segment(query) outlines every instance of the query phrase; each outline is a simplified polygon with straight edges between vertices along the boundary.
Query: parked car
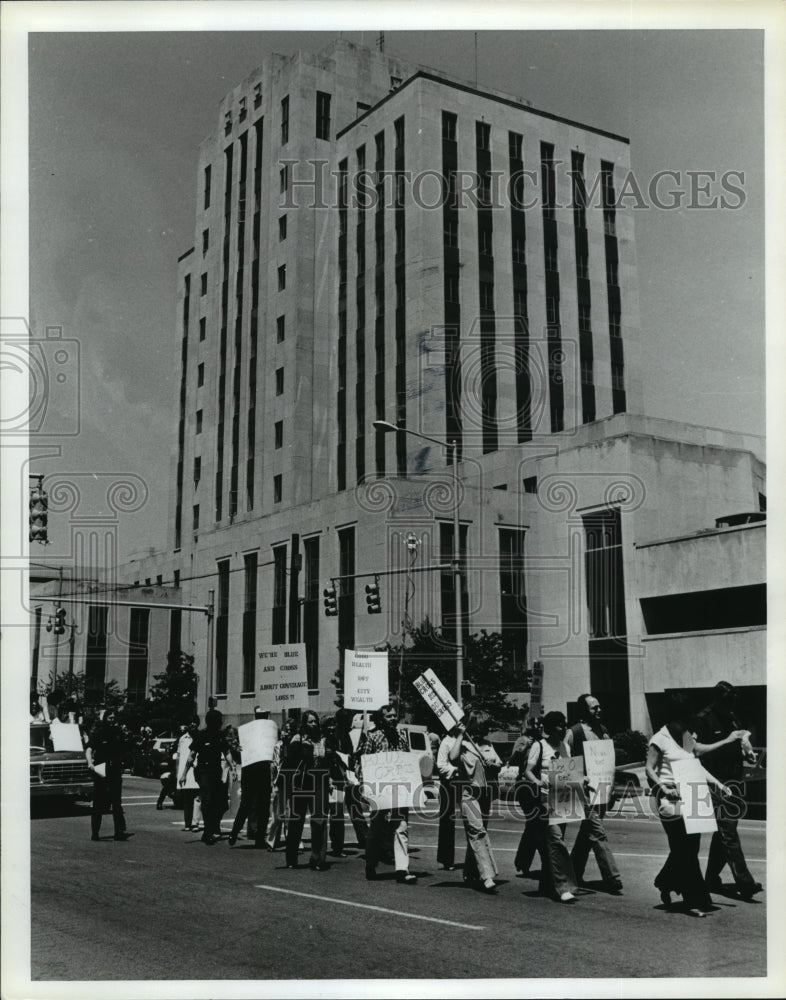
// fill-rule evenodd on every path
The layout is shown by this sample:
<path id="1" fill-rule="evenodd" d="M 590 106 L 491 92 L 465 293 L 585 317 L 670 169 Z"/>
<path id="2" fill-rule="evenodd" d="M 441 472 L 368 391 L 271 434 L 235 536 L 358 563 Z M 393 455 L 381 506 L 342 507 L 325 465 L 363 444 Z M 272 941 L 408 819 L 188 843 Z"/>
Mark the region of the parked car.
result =
<path id="1" fill-rule="evenodd" d="M 31 801 L 47 797 L 52 798 L 57 797 L 73 800 L 91 800 L 93 785 L 91 776 L 84 753 L 74 750 L 54 751 L 50 735 L 50 727 L 48 723 L 34 723 L 30 723 L 30 787 Z"/>

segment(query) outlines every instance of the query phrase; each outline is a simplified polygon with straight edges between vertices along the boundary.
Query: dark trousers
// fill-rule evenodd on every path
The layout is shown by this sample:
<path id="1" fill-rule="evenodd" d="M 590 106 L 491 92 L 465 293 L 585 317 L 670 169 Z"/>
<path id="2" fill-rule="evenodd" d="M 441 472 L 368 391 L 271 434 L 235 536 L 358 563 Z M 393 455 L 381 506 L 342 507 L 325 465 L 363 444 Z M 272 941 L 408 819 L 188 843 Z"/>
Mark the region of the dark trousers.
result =
<path id="1" fill-rule="evenodd" d="M 176 787 L 176 775 L 173 773 L 168 773 L 160 778 L 161 788 L 157 802 L 157 808 L 162 808 L 167 797 L 174 799 Z"/>
<path id="2" fill-rule="evenodd" d="M 221 779 L 220 767 L 201 766 L 197 764 L 195 772 L 199 787 L 204 827 L 203 836 L 220 836 L 220 820 L 226 810 L 226 788 Z"/>
<path id="3" fill-rule="evenodd" d="M 545 838 L 538 822 L 540 811 L 539 800 L 533 794 L 529 784 L 519 784 L 515 794 L 517 803 L 525 818 L 525 826 L 520 838 L 514 861 L 515 869 L 525 874 L 529 872 L 536 853 L 540 855 L 541 872 L 548 870 L 548 858 Z"/>
<path id="4" fill-rule="evenodd" d="M 365 818 L 364 811 L 365 802 L 360 793 L 360 786 L 356 784 L 347 784 L 345 788 L 346 804 L 353 827 L 358 845 L 361 849 L 365 849 L 368 837 L 368 824 Z"/>
<path id="5" fill-rule="evenodd" d="M 91 832 L 94 837 L 99 835 L 104 812 L 111 809 L 113 820 L 115 837 L 121 835 L 126 831 L 126 824 L 121 802 L 122 796 L 122 770 L 111 770 L 108 766 L 106 779 L 93 774 L 93 794 L 91 814 Z"/>
<path id="6" fill-rule="evenodd" d="M 447 867 L 452 867 L 455 863 L 455 823 L 456 801 L 456 785 L 451 781 L 441 777 L 439 784 L 439 818 L 437 852 L 437 863 Z"/>
<path id="7" fill-rule="evenodd" d="M 296 865 L 298 860 L 298 850 L 307 814 L 310 814 L 311 852 L 309 862 L 311 866 L 325 864 L 327 852 L 327 818 L 326 805 L 327 799 L 326 790 L 320 781 L 315 788 L 305 791 L 294 790 L 290 798 L 286 842 L 286 865 Z"/>
<path id="8" fill-rule="evenodd" d="M 603 881 L 613 885 L 621 882 L 619 871 L 609 844 L 603 821 L 606 811 L 606 806 L 597 806 L 586 809 L 585 819 L 581 822 L 571 854 L 571 858 L 576 876 L 579 881 L 583 879 L 590 851 L 593 852 Z"/>
<path id="9" fill-rule="evenodd" d="M 670 852 L 665 864 L 657 876 L 654 883 L 656 888 L 681 894 L 685 905 L 691 908 L 707 908 L 712 902 L 702 876 L 699 862 L 700 834 L 688 834 L 682 817 L 674 818 L 661 818 L 661 822 L 667 836 Z"/>
<path id="10" fill-rule="evenodd" d="M 745 889 L 755 884 L 755 880 L 747 866 L 737 830 L 740 801 L 729 803 L 721 799 L 713 789 L 711 793 L 715 809 L 717 829 L 713 834 L 710 846 L 705 878 L 708 883 L 719 879 L 722 870 L 728 863 L 738 888 Z"/>
<path id="11" fill-rule="evenodd" d="M 255 823 L 254 839 L 256 847 L 263 847 L 269 818 L 271 794 L 271 761 L 263 761 L 243 766 L 241 772 L 241 801 L 233 823 L 231 834 L 232 838 L 236 838 L 250 815 Z"/>

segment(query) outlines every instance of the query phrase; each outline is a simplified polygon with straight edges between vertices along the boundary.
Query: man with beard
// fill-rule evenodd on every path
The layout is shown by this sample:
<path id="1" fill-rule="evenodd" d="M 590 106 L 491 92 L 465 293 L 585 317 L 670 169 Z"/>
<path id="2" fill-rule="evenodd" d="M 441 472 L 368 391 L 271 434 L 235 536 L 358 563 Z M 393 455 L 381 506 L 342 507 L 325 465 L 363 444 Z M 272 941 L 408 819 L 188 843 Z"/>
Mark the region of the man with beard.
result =
<path id="1" fill-rule="evenodd" d="M 417 877 L 409 872 L 408 835 L 408 809 L 377 810 L 372 807 L 366 847 L 365 873 L 368 880 L 376 879 L 376 864 L 386 855 L 386 846 L 392 839 L 397 882 L 411 886 L 417 882 Z M 363 781 L 362 772 L 363 756 L 398 751 L 405 751 L 409 749 L 406 737 L 398 728 L 398 713 L 395 704 L 386 704 L 376 714 L 376 729 L 370 732 L 364 730 L 359 743 L 356 758 L 358 762 L 358 778 L 362 787 Z"/>

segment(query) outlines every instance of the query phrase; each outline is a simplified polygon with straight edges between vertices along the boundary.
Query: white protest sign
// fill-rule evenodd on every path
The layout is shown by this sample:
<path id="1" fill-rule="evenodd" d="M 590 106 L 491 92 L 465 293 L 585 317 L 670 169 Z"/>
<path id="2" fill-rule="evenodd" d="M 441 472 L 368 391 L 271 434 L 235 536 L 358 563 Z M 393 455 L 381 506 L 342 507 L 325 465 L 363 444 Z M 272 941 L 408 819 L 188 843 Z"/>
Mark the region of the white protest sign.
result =
<path id="1" fill-rule="evenodd" d="M 405 751 L 391 751 L 385 753 L 362 755 L 362 782 L 361 791 L 375 809 L 382 810 L 408 808 L 413 804 L 413 797 L 422 784 L 420 764 L 421 753 Z"/>
<path id="2" fill-rule="evenodd" d="M 580 821 L 584 819 L 584 810 L 585 796 L 583 791 L 584 759 L 578 756 L 551 758 L 548 764 L 548 813 L 549 825 Z"/>
<path id="3" fill-rule="evenodd" d="M 307 708 L 309 703 L 305 644 L 285 644 L 262 647 L 258 653 L 262 677 L 259 689 L 259 704 L 262 709 L 268 711 L 280 711 L 284 708 Z"/>
<path id="4" fill-rule="evenodd" d="M 699 760 L 693 757 L 672 761 L 672 773 L 680 794 L 679 813 L 684 819 L 687 834 L 713 832 L 717 829 L 712 801 L 704 770 Z"/>
<path id="5" fill-rule="evenodd" d="M 427 669 L 423 674 L 416 678 L 413 684 L 448 732 L 463 718 L 464 713 L 461 707 L 431 669 Z"/>
<path id="6" fill-rule="evenodd" d="M 357 651 L 346 649 L 344 656 L 344 708 L 373 711 L 388 703 L 389 699 L 388 674 L 388 653 L 375 651 Z"/>
<path id="7" fill-rule="evenodd" d="M 533 661 L 532 676 L 530 695 L 530 701 L 529 716 L 536 719 L 540 717 L 542 705 L 542 694 L 544 666 L 542 661 Z"/>
<path id="8" fill-rule="evenodd" d="M 241 757 L 243 766 L 263 761 L 272 761 L 274 748 L 278 737 L 278 727 L 274 721 L 258 719 L 238 727 L 238 734 L 241 750 Z"/>
<path id="9" fill-rule="evenodd" d="M 54 722 L 49 726 L 54 752 L 65 751 L 71 751 L 82 752 L 84 749 L 78 724 Z"/>
<path id="10" fill-rule="evenodd" d="M 586 740 L 583 744 L 584 759 L 586 776 L 591 787 L 595 790 L 591 798 L 590 805 L 607 805 L 614 785 L 615 775 L 615 748 L 612 739 L 599 739 L 595 740 Z"/>
<path id="11" fill-rule="evenodd" d="M 189 757 L 192 740 L 190 736 L 183 736 L 178 743 L 178 751 L 177 774 L 178 785 L 184 774 L 187 761 Z M 184 788 L 194 790 L 199 788 L 193 766 L 188 772 Z"/>

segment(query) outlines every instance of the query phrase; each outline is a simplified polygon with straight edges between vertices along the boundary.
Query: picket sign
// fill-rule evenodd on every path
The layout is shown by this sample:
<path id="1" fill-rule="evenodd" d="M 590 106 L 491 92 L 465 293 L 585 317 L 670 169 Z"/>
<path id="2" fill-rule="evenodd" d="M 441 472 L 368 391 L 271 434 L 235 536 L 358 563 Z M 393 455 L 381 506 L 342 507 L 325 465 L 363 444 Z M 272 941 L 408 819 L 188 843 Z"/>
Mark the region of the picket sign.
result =
<path id="1" fill-rule="evenodd" d="M 599 739 L 597 740 L 585 740 L 583 747 L 586 775 L 591 787 L 595 790 L 590 801 L 590 805 L 607 805 L 614 785 L 616 760 L 614 742 L 610 739 Z"/>
<path id="2" fill-rule="evenodd" d="M 408 751 L 391 751 L 375 754 L 364 754 L 362 760 L 362 794 L 371 804 L 374 809 L 381 810 L 400 809 L 412 806 L 415 794 L 423 782 L 420 766 L 421 753 Z"/>
<path id="3" fill-rule="evenodd" d="M 579 822 L 584 819 L 584 805 L 586 800 L 583 790 L 583 780 L 585 775 L 584 758 L 579 756 L 562 756 L 549 759 L 547 775 L 549 784 L 547 801 L 549 825 L 571 822 Z"/>
<path id="4" fill-rule="evenodd" d="M 714 832 L 717 828 L 713 805 L 704 770 L 699 760 L 693 757 L 673 761 L 671 765 L 673 776 L 678 788 L 680 799 L 679 808 L 688 834 Z"/>
<path id="5" fill-rule="evenodd" d="M 347 649 L 344 655 L 344 681 L 343 692 L 345 708 L 372 711 L 378 709 L 389 701 L 388 673 L 389 665 L 387 652 L 373 651 L 358 651 Z"/>
<path id="6" fill-rule="evenodd" d="M 278 738 L 278 727 L 273 720 L 255 719 L 237 728 L 240 745 L 242 762 L 244 766 L 263 761 L 272 761 L 275 744 Z"/>
<path id="7" fill-rule="evenodd" d="M 74 723 L 62 723 L 58 720 L 54 720 L 50 725 L 50 734 L 55 752 L 65 751 L 82 752 L 84 748 L 78 724 Z"/>
<path id="8" fill-rule="evenodd" d="M 464 711 L 430 668 L 416 678 L 413 684 L 443 725 L 447 732 L 463 719 Z"/>
<path id="9" fill-rule="evenodd" d="M 283 709 L 300 708 L 307 708 L 309 704 L 306 653 L 305 643 L 264 646 L 258 651 L 258 658 L 261 669 L 261 681 L 257 700 L 262 710 L 279 712 Z"/>

